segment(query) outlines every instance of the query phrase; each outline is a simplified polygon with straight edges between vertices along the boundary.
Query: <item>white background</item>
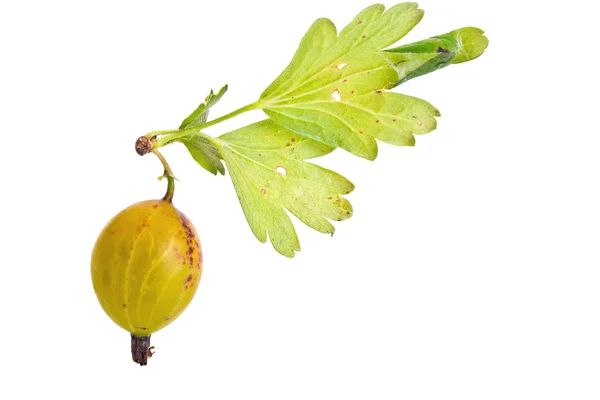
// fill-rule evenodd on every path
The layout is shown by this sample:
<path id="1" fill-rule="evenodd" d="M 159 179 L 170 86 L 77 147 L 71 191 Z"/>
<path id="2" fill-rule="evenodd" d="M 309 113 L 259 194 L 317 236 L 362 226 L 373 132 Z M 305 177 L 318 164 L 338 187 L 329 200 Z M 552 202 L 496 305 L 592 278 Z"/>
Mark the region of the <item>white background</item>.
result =
<path id="1" fill-rule="evenodd" d="M 338 224 L 333 238 L 296 223 L 303 250 L 291 261 L 255 239 L 247 225 L 228 176 L 214 177 L 198 167 L 179 144 L 163 150 L 178 178 L 175 203 L 196 224 L 204 248 L 205 272 L 194 302 L 176 322 L 151 337 L 158 350 L 146 368 L 139 367 L 130 360 L 129 335 L 113 324 L 100 308 L 92 288 L 89 269 L 90 252 L 101 228 L 118 211 L 136 201 L 163 196 L 164 184 L 155 179 L 163 171 L 155 157 L 138 157 L 133 150 L 134 139 L 148 131 L 175 128 L 212 89 L 228 83 L 231 89 L 211 114 L 214 118 L 253 101 L 289 62 L 303 33 L 316 18 L 327 15 L 340 29 L 371 1 L 364 0 L 197 2 L 71 1 L 5 1 L 0 6 L 0 48 L 1 220 L 0 331 L 1 399 L 69 398 L 334 399 L 600 399 L 600 255 L 599 134 L 597 126 L 597 23 L 590 2 L 478 1 L 420 1 L 426 17 L 402 42 L 407 43 L 471 24 L 485 29 L 491 45 L 479 60 L 447 68 L 403 85 L 398 91 L 424 98 L 443 112 L 436 131 L 418 138 L 414 149 L 383 145 L 374 164 L 339 151 L 318 161 L 350 178 L 358 187 L 349 197 L 356 211 L 352 219 Z M 213 135 L 262 117 L 256 113 L 209 130 Z"/>

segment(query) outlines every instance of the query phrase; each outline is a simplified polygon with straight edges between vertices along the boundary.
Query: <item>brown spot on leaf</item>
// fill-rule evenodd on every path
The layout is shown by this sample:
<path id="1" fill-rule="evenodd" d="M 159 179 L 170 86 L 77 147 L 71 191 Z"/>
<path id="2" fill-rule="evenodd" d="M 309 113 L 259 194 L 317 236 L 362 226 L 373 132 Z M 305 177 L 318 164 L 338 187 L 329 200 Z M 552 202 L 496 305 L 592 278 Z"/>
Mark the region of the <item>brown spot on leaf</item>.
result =
<path id="1" fill-rule="evenodd" d="M 363 38 L 364 38 L 367 36 L 365 35 L 360 36 Z"/>
<path id="2" fill-rule="evenodd" d="M 441 47 L 438 47 L 436 50 L 437 53 L 449 53 L 448 49 L 445 49 Z"/>
<path id="3" fill-rule="evenodd" d="M 358 24 L 362 24 L 362 22 L 364 21 L 360 20 L 359 19 Z"/>
<path id="4" fill-rule="evenodd" d="M 291 137 L 290 141 L 293 142 L 297 141 L 296 140 L 295 137 Z"/>
<path id="5" fill-rule="evenodd" d="M 263 187 L 260 192 L 261 192 L 261 194 L 265 195 L 267 193 L 265 189 Z"/>

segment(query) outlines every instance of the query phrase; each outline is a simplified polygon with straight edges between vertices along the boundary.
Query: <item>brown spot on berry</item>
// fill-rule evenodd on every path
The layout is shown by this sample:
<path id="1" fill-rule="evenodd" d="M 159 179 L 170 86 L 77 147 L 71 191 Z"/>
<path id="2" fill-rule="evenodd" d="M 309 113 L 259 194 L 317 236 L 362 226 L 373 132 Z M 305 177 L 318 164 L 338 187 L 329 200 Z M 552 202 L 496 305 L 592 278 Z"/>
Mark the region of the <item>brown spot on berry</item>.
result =
<path id="1" fill-rule="evenodd" d="M 190 282 L 192 279 L 192 274 L 189 274 L 187 278 L 187 282 Z"/>

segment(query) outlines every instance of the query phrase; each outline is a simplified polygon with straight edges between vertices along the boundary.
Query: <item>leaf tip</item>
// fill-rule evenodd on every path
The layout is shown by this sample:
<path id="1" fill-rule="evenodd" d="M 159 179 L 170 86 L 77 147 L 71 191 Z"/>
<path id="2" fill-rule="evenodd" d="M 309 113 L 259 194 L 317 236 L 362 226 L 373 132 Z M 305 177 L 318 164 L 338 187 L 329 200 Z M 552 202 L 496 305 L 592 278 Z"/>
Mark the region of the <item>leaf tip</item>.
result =
<path id="1" fill-rule="evenodd" d="M 395 5 L 389 8 L 387 12 L 395 12 L 397 11 L 401 13 L 410 12 L 414 13 L 414 17 L 416 17 L 419 21 L 423 16 L 425 11 L 419 8 L 419 4 L 416 2 L 404 2 Z"/>
<path id="2" fill-rule="evenodd" d="M 488 38 L 484 35 L 484 31 L 475 27 L 464 27 L 450 32 L 450 34 L 454 36 L 458 45 L 458 48 L 453 63 L 457 64 L 475 59 L 482 55 L 488 46 L 489 42 Z"/>
<path id="3" fill-rule="evenodd" d="M 347 186 L 349 186 L 348 190 L 344 193 L 346 195 L 352 193 L 355 189 L 356 188 L 354 184 L 352 182 L 348 181 L 349 185 Z"/>
<path id="4" fill-rule="evenodd" d="M 375 145 L 373 150 L 368 150 L 366 154 L 361 156 L 362 157 L 370 161 L 373 161 L 377 158 L 378 154 L 378 147 L 376 146 Z"/>

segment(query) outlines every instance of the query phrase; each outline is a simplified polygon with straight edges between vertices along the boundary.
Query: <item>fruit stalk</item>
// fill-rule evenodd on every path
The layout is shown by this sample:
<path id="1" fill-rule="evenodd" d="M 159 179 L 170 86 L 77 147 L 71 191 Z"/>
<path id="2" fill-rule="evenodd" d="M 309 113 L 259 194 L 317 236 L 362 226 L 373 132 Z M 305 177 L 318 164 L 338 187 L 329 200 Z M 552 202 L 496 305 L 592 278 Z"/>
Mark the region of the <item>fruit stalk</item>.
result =
<path id="1" fill-rule="evenodd" d="M 155 147 L 152 151 L 159 159 L 163 165 L 164 171 L 162 178 L 166 178 L 168 182 L 167 191 L 163 199 L 163 200 L 167 201 L 171 203 L 174 195 L 174 184 L 175 176 L 171 170 L 169 165 L 166 160 L 158 150 Z"/>

